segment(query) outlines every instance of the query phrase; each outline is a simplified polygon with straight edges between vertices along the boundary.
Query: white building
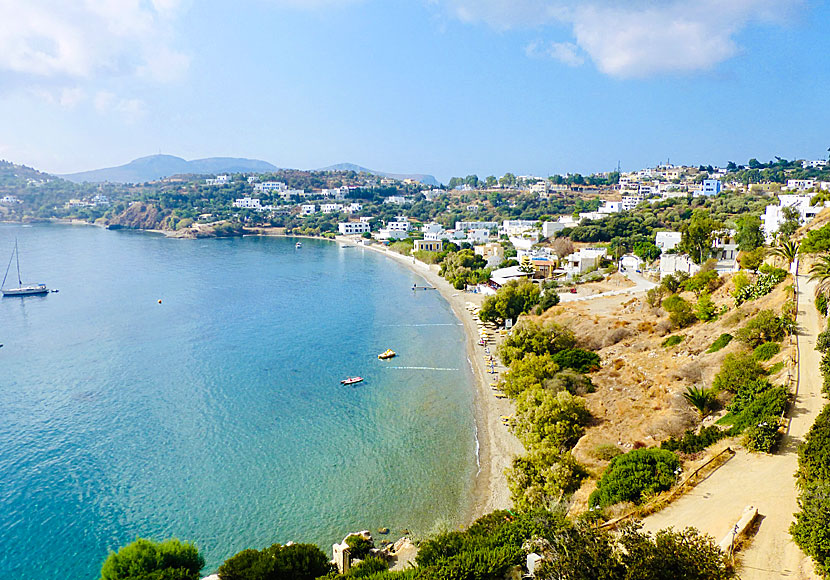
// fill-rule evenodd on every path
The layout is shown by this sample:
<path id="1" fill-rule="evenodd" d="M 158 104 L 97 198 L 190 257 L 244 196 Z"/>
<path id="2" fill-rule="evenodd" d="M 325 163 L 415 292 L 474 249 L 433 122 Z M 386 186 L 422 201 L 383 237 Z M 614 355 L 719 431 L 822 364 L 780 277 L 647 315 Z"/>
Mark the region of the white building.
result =
<path id="1" fill-rule="evenodd" d="M 341 235 L 357 235 L 369 232 L 371 229 L 369 224 L 364 222 L 342 222 L 338 224 L 338 229 Z"/>
<path id="2" fill-rule="evenodd" d="M 679 245 L 682 239 L 682 232 L 663 231 L 661 232 L 657 232 L 655 238 L 655 245 L 664 253 L 674 249 Z"/>
<path id="3" fill-rule="evenodd" d="M 536 228 L 539 223 L 539 220 L 506 220 L 503 222 L 499 233 L 509 235 L 519 235 L 525 232 Z"/>
<path id="4" fill-rule="evenodd" d="M 811 189 L 815 187 L 815 181 L 811 179 L 791 179 L 787 181 L 786 189 L 792 191 L 805 191 Z"/>
<path id="5" fill-rule="evenodd" d="M 284 190 L 278 192 L 279 197 L 285 201 L 291 201 L 295 197 L 309 197 L 313 194 L 308 193 L 303 190 L 293 189 L 295 190 Z"/>
<path id="6" fill-rule="evenodd" d="M 370 223 L 373 218 L 370 216 L 361 216 L 359 219 L 360 222 L 366 223 Z"/>
<path id="7" fill-rule="evenodd" d="M 282 182 L 268 181 L 269 182 L 256 183 L 254 186 L 254 190 L 258 192 L 264 193 L 279 192 L 284 192 L 288 190 L 286 184 Z M 249 178 L 249 184 L 251 179 Z"/>
<path id="8" fill-rule="evenodd" d="M 697 274 L 701 267 L 694 263 L 688 255 L 684 254 L 665 254 L 660 257 L 660 278 L 673 274 L 681 272 L 691 275 Z"/>
<path id="9" fill-rule="evenodd" d="M 422 225 L 421 231 L 425 234 L 439 234 L 445 231 L 443 227 L 440 223 L 434 222 L 430 222 L 432 223 L 427 223 Z"/>
<path id="10" fill-rule="evenodd" d="M 311 215 L 315 213 L 316 213 L 316 208 L 315 204 L 304 204 L 300 206 L 301 211 L 301 215 Z"/>
<path id="11" fill-rule="evenodd" d="M 320 196 L 327 199 L 344 200 L 348 192 L 348 188 L 344 191 L 342 188 L 338 188 L 334 189 L 322 189 Z"/>
<path id="12" fill-rule="evenodd" d="M 642 195 L 626 195 L 622 197 L 622 209 L 625 211 L 629 211 L 637 207 L 641 203 L 645 201 L 645 197 Z"/>
<path id="13" fill-rule="evenodd" d="M 594 268 L 598 267 L 607 253 L 606 248 L 583 248 L 565 258 L 564 268 L 568 277 L 575 277 L 583 274 Z"/>
<path id="14" fill-rule="evenodd" d="M 363 206 L 359 203 L 354 202 L 346 206 L 342 209 L 343 213 L 351 214 L 358 213 L 363 210 Z"/>
<path id="15" fill-rule="evenodd" d="M 472 229 L 490 229 L 490 230 L 498 228 L 499 226 L 498 222 L 470 221 L 459 221 L 455 223 L 455 229 L 460 231 Z"/>
<path id="16" fill-rule="evenodd" d="M 343 204 L 329 203 L 327 204 L 321 204 L 320 209 L 321 207 L 321 212 L 325 214 L 338 213 L 343 209 Z"/>
<path id="17" fill-rule="evenodd" d="M 779 205 L 766 205 L 765 212 L 761 217 L 766 241 L 768 242 L 773 241 L 776 234 L 785 220 L 783 210 L 787 207 L 791 207 L 799 211 L 799 223 L 802 225 L 812 220 L 823 208 L 823 206 L 810 206 L 811 196 L 807 195 L 779 195 Z"/>
<path id="18" fill-rule="evenodd" d="M 206 179 L 206 185 L 215 186 L 227 185 L 230 181 L 230 176 L 226 175 L 219 175 L 214 178 L 210 179 Z"/>
<path id="19" fill-rule="evenodd" d="M 813 168 L 817 169 L 826 166 L 829 162 L 826 160 L 802 160 L 802 166 L 804 169 Z"/>
<path id="20" fill-rule="evenodd" d="M 598 209 L 598 213 L 609 214 L 618 213 L 622 211 L 623 207 L 621 201 L 604 201 L 603 205 Z"/>
<path id="21" fill-rule="evenodd" d="M 430 202 L 434 201 L 440 196 L 446 193 L 446 191 L 442 189 L 432 189 L 434 190 L 426 191 L 422 192 L 426 200 Z"/>
<path id="22" fill-rule="evenodd" d="M 239 198 L 234 201 L 233 207 L 240 208 L 260 210 L 262 207 L 260 199 L 256 198 L 246 197 L 242 197 L 244 198 Z"/>
<path id="23" fill-rule="evenodd" d="M 720 180 L 711 179 L 707 179 L 702 182 L 702 191 L 703 195 L 708 196 L 715 196 L 719 194 L 722 190 L 722 184 Z"/>
<path id="24" fill-rule="evenodd" d="M 110 201 L 107 195 L 100 194 L 96 194 L 91 200 L 94 205 L 110 205 Z"/>
<path id="25" fill-rule="evenodd" d="M 0 203 L 5 204 L 17 204 L 24 203 L 20 199 L 13 195 L 6 195 L 1 198 L 0 199 Z"/>
<path id="26" fill-rule="evenodd" d="M 411 224 L 407 218 L 403 216 L 397 216 L 394 220 L 387 223 L 386 228 L 391 231 L 397 231 L 406 233 L 410 230 Z"/>
<path id="27" fill-rule="evenodd" d="M 408 202 L 405 197 L 401 196 L 388 196 L 384 201 L 384 203 L 391 204 L 399 205 L 403 205 Z"/>
<path id="28" fill-rule="evenodd" d="M 468 230 L 467 235 L 467 241 L 473 244 L 481 243 L 485 243 L 489 241 L 490 237 L 490 230 L 486 229 L 475 229 L 473 230 Z"/>
<path id="29" fill-rule="evenodd" d="M 405 239 L 409 234 L 405 231 L 398 230 L 394 230 L 387 228 L 383 228 L 377 232 L 376 237 L 379 240 L 396 240 Z"/>
<path id="30" fill-rule="evenodd" d="M 542 225 L 542 234 L 544 238 L 549 238 L 554 237 L 556 233 L 565 229 L 566 225 L 565 223 L 560 222 L 544 222 Z"/>

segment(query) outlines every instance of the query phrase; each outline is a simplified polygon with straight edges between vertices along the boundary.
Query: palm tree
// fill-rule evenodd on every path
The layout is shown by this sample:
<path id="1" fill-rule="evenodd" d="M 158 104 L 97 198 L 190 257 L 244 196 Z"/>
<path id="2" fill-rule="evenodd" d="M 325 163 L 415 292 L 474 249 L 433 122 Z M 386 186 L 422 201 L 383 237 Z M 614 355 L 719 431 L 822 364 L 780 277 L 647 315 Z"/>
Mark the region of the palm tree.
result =
<path id="1" fill-rule="evenodd" d="M 800 243 L 790 240 L 782 240 L 776 247 L 771 250 L 772 255 L 782 258 L 787 264 L 789 269 L 800 252 Z"/>
<path id="2" fill-rule="evenodd" d="M 818 282 L 815 290 L 816 295 L 825 294 L 830 290 L 830 254 L 825 254 L 818 259 L 820 260 L 810 268 L 810 279 L 808 280 Z"/>

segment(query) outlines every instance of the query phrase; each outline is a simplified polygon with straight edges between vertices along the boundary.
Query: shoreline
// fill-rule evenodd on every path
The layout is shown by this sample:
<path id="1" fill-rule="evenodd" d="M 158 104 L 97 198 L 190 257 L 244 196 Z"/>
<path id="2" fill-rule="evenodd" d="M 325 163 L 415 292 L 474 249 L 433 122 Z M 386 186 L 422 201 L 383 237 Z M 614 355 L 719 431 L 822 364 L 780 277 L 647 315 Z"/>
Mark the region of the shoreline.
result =
<path id="1" fill-rule="evenodd" d="M 514 406 L 511 401 L 496 399 L 489 385 L 493 380 L 486 370 L 483 350 L 478 344 L 478 329 L 476 321 L 466 307 L 468 302 L 481 303 L 483 295 L 456 290 L 429 265 L 413 258 L 402 255 L 375 244 L 363 245 L 362 239 L 338 235 L 334 238 L 264 232 L 244 234 L 253 237 L 280 237 L 322 240 L 364 248 L 392 259 L 423 278 L 439 292 L 464 328 L 466 353 L 474 379 L 474 389 L 473 406 L 478 468 L 471 490 L 470 502 L 466 508 L 462 523 L 468 526 L 480 517 L 498 509 L 510 509 L 512 504 L 504 470 L 512 465 L 513 458 L 525 453 L 523 446 L 501 421 L 501 415 L 514 415 Z M 99 227 L 103 226 L 81 220 L 68 220 L 62 219 L 49 221 L 71 225 L 88 225 Z M 164 235 L 173 239 L 181 239 L 164 231 L 154 230 L 134 230 Z"/>
<path id="2" fill-rule="evenodd" d="M 483 349 L 478 345 L 478 328 L 471 314 L 466 308 L 466 303 L 472 301 L 480 304 L 481 294 L 470 294 L 455 289 L 430 266 L 411 257 L 401 255 L 379 246 L 359 244 L 357 240 L 344 236 L 337 236 L 333 241 L 367 249 L 392 259 L 423 278 L 434 287 L 448 303 L 457 319 L 461 322 L 464 329 L 467 356 L 474 378 L 474 425 L 478 450 L 478 470 L 471 491 L 471 499 L 463 523 L 469 525 L 482 516 L 499 509 L 510 509 L 512 504 L 504 470 L 512 465 L 513 458 L 525 452 L 523 446 L 501 421 L 501 415 L 512 415 L 514 411 L 512 402 L 495 398 L 489 385 L 492 380 L 486 371 Z M 299 236 L 278 236 L 283 237 L 303 237 Z"/>

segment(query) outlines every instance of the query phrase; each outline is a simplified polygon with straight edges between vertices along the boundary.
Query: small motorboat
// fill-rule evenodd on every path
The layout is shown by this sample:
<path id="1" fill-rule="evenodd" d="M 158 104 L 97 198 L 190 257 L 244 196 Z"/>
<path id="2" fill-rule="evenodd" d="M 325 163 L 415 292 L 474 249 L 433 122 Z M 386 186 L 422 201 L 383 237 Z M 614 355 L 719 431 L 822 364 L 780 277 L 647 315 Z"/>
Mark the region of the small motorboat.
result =
<path id="1" fill-rule="evenodd" d="M 302 247 L 302 243 L 298 241 L 295 245 L 295 248 L 298 249 Z"/>
<path id="2" fill-rule="evenodd" d="M 347 377 L 346 379 L 342 380 L 341 379 L 341 384 L 346 385 L 350 385 L 362 382 L 364 380 L 363 378 L 358 376 L 359 377 Z"/>
<path id="3" fill-rule="evenodd" d="M 383 360 L 392 358 L 396 356 L 396 352 L 390 349 L 388 349 L 382 353 L 378 355 L 378 359 L 379 359 Z"/>

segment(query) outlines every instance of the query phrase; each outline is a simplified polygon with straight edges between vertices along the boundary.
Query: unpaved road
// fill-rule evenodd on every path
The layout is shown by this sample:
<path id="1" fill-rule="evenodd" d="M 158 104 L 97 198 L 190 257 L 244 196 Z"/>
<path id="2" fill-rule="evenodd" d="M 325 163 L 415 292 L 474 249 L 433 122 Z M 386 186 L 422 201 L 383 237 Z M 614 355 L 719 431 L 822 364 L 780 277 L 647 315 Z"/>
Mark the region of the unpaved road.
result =
<path id="1" fill-rule="evenodd" d="M 757 533 L 748 549 L 743 553 L 740 577 L 745 580 L 792 579 L 816 579 L 811 562 L 791 540 L 788 529 L 797 508 L 794 474 L 797 468 L 797 449 L 825 403 L 821 393 L 822 380 L 819 371 L 820 354 L 814 350 L 816 336 L 821 331 L 819 317 L 813 303 L 813 284 L 808 283 L 806 276 L 799 276 L 798 338 L 800 382 L 796 399 L 790 414 L 790 424 L 779 451 L 773 455 L 750 454 L 742 450 L 731 460 L 691 491 L 663 510 L 644 520 L 645 529 L 653 531 L 671 526 L 677 529 L 692 526 L 714 537 L 717 543 L 728 534 L 747 506 L 752 505 L 758 508 L 761 520 Z"/>

